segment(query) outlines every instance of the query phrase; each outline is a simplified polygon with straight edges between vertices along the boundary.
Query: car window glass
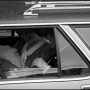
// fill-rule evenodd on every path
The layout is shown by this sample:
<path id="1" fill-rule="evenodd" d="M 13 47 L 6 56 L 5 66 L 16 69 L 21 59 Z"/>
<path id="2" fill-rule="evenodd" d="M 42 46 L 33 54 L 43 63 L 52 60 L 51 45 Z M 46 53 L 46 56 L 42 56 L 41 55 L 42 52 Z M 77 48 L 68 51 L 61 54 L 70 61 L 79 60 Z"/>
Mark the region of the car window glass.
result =
<path id="1" fill-rule="evenodd" d="M 81 37 L 84 41 L 85 43 L 86 41 L 86 43 L 90 48 L 90 28 L 88 27 L 76 27 L 74 28 L 76 31 Z"/>
<path id="2" fill-rule="evenodd" d="M 57 37 L 59 46 L 60 57 L 61 63 L 62 76 L 72 76 L 81 75 L 89 73 L 89 68 L 85 62 L 84 61 L 79 55 L 68 42 L 62 35 L 63 34 L 59 34 L 61 33 L 57 30 L 55 30 L 55 33 Z"/>
<path id="3" fill-rule="evenodd" d="M 14 35 L 16 37 L 10 37 L 4 38 L 6 37 L 0 38 L 0 78 L 3 79 L 11 79 L 16 78 L 14 79 L 25 78 L 54 78 L 58 77 L 58 70 L 57 63 L 56 48 L 55 41 L 53 28 L 35 28 L 25 29 L 21 28 L 21 29 L 12 30 L 15 32 Z"/>

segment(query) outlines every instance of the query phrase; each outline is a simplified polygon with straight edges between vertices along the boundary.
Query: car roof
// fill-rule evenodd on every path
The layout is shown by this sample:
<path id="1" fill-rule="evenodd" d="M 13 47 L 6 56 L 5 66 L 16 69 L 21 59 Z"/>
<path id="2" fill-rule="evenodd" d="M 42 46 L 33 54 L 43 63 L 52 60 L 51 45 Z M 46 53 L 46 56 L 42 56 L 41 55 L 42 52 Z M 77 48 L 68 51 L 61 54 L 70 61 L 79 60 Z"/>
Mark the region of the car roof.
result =
<path id="1" fill-rule="evenodd" d="M 53 24 L 57 23 L 56 24 L 60 23 L 63 24 L 68 24 L 66 23 L 70 24 L 85 23 L 89 23 L 90 21 L 90 1 L 87 1 L 87 4 L 86 1 L 84 5 L 84 1 L 83 1 L 83 4 L 81 4 L 82 2 L 80 2 L 76 4 L 78 5 L 79 3 L 80 5 L 79 4 L 79 7 L 84 6 L 85 8 L 83 9 L 59 9 L 53 10 L 55 9 L 48 10 L 46 9 L 45 11 L 43 10 L 40 11 L 41 6 L 38 11 L 37 7 L 35 11 L 35 9 L 33 10 L 34 14 L 36 12 L 39 14 L 34 16 L 32 15 L 30 15 L 26 16 L 22 14 L 29 8 L 33 6 L 31 5 L 25 5 L 25 4 L 24 0 L 23 2 L 19 1 L 21 2 L 14 2 L 16 1 L 12 2 L 11 1 L 7 2 L 2 2 L 4 1 L 0 2 L 0 26 L 15 25 L 36 25 L 34 24 L 38 25 L 49 24 Z M 89 8 L 86 8 L 87 6 Z M 42 4 L 41 2 L 40 4 Z"/>
<path id="2" fill-rule="evenodd" d="M 51 23 L 56 23 L 57 24 L 58 23 L 65 24 L 69 23 L 68 24 L 72 23 L 73 25 L 76 21 L 76 23 L 81 22 L 81 23 L 84 22 L 90 22 L 90 15 L 88 14 L 84 15 L 78 14 L 80 15 L 61 15 L 57 16 L 59 15 L 49 16 L 51 15 L 45 16 L 39 16 L 41 17 L 35 16 L 30 16 L 32 17 L 28 16 L 14 15 L 4 15 L 0 17 L 0 25 L 5 24 L 31 24 L 29 25 L 37 24 L 40 25 L 38 24 L 48 23 L 46 24 Z"/>

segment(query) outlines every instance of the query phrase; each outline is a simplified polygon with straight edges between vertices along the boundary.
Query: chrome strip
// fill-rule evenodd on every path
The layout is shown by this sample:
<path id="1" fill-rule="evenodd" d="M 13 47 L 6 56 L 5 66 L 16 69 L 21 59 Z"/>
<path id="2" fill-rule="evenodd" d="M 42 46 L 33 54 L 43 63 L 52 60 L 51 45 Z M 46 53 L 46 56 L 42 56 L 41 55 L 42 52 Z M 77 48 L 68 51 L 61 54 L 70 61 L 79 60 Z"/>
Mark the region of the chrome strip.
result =
<path id="1" fill-rule="evenodd" d="M 3 81 L 4 80 L 0 81 L 0 85 L 7 84 L 14 84 L 27 83 L 40 83 L 45 82 L 43 83 L 52 82 L 60 82 L 64 81 L 62 82 L 73 81 L 77 81 L 86 80 L 90 79 L 90 76 L 86 76 L 88 77 L 80 77 L 76 78 L 78 77 L 74 78 L 69 78 L 71 77 L 67 78 L 69 77 L 65 78 L 61 78 L 53 79 L 46 78 L 48 79 L 44 78 L 41 79 L 39 78 L 34 79 L 36 78 L 32 79 L 26 78 L 26 80 L 24 79 L 20 80 L 22 79 L 18 80 L 20 79 L 8 79 L 7 81 L 7 79 Z"/>
<path id="2" fill-rule="evenodd" d="M 67 4 L 65 3 L 70 4 L 89 4 L 90 2 L 90 1 L 51 1 L 53 2 L 49 1 L 51 2 L 47 1 L 49 2 L 37 2 L 40 4 L 47 4 L 45 3 L 50 4 L 54 4 L 55 3 L 60 4 L 58 3 L 63 4 L 61 3 Z"/>
<path id="3" fill-rule="evenodd" d="M 25 23 L 19 22 L 20 24 L 17 23 L 13 24 L 0 24 L 0 26 L 27 26 L 40 25 L 56 25 L 63 24 L 61 25 L 70 24 L 68 25 L 73 24 L 78 24 L 76 25 L 80 24 L 78 25 L 83 24 L 90 24 L 90 22 L 86 21 L 88 22 L 82 22 L 84 21 L 80 22 L 60 22 L 48 23 L 41 23 L 43 22 L 39 23 Z M 88 20 L 88 19 L 87 18 L 87 20 Z M 2 20 L 2 22 L 3 22 L 3 21 Z"/>
<path id="4" fill-rule="evenodd" d="M 63 6 L 59 7 L 48 7 L 48 4 L 45 9 L 45 6 L 44 8 L 42 7 L 41 7 L 37 9 L 36 7 L 36 10 L 45 10 L 52 9 L 50 10 L 57 9 L 66 9 L 64 10 L 73 9 L 90 9 L 90 6 L 75 6 L 71 7 L 73 6 L 69 7 L 68 6 L 66 7 L 61 7 Z M 35 10 L 35 9 L 34 8 L 34 10 Z"/>

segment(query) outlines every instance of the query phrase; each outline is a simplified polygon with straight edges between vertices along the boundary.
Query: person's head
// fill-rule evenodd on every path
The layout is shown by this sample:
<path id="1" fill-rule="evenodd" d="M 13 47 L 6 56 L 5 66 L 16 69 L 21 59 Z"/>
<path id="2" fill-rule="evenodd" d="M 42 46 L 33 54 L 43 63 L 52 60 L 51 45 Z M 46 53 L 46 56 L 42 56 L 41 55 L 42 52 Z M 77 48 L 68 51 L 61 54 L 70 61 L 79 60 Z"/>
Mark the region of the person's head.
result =
<path id="1" fill-rule="evenodd" d="M 36 32 L 35 34 L 34 30 L 30 30 L 26 29 L 27 30 L 23 29 L 25 30 L 17 30 L 16 33 L 27 42 L 30 40 L 33 40 L 35 38 Z"/>

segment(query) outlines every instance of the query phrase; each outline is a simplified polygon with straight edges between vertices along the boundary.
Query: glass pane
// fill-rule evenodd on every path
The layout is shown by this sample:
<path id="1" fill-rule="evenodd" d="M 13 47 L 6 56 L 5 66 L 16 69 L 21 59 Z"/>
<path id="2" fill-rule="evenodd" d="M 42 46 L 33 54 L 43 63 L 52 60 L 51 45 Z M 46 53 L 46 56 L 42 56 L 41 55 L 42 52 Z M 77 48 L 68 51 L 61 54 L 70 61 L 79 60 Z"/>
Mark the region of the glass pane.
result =
<path id="1" fill-rule="evenodd" d="M 83 60 L 79 55 L 68 42 L 60 33 L 58 30 L 55 30 L 59 45 L 59 50 L 60 54 L 61 64 L 62 75 L 65 76 L 70 76 L 81 75 L 89 73 L 89 69 L 85 62 Z"/>
<path id="2" fill-rule="evenodd" d="M 20 78 L 44 78 L 48 77 L 50 78 L 54 78 L 58 77 L 57 60 L 56 55 L 56 51 L 54 35 L 53 28 L 41 28 L 35 29 L 37 28 L 23 29 L 22 28 L 20 29 L 14 30 L 16 36 L 19 35 L 18 37 L 10 37 L 10 36 L 6 38 L 0 38 L 0 75 L 1 79 L 5 79 Z M 9 31 L 8 29 L 7 31 Z"/>
<path id="3" fill-rule="evenodd" d="M 75 29 L 77 32 L 79 34 L 89 47 L 90 47 L 90 27 L 78 27 L 80 28 L 76 27 L 75 28 Z"/>

